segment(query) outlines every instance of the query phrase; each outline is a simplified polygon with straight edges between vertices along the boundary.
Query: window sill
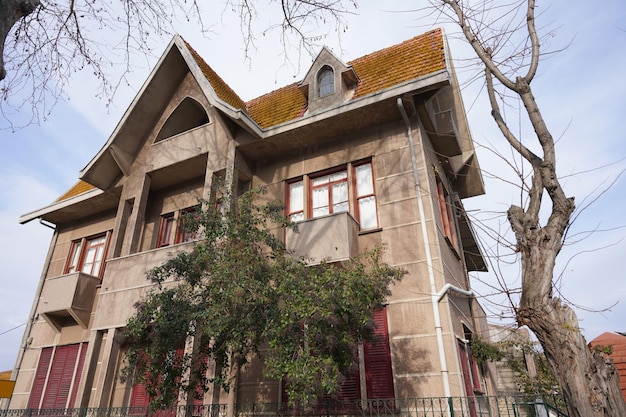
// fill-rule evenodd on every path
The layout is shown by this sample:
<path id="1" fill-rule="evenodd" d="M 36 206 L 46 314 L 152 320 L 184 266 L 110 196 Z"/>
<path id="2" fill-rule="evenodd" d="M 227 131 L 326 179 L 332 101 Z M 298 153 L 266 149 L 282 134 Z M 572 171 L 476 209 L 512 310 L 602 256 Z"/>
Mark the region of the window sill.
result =
<path id="1" fill-rule="evenodd" d="M 380 227 L 376 228 L 363 230 L 360 230 L 358 233 L 359 236 L 364 235 L 380 232 L 382 231 L 382 228 Z"/>
<path id="2" fill-rule="evenodd" d="M 459 251 L 456 246 L 455 246 L 447 235 L 444 235 L 444 238 L 447 243 L 448 246 L 451 250 L 455 256 L 458 260 L 461 260 L 461 256 Z"/>

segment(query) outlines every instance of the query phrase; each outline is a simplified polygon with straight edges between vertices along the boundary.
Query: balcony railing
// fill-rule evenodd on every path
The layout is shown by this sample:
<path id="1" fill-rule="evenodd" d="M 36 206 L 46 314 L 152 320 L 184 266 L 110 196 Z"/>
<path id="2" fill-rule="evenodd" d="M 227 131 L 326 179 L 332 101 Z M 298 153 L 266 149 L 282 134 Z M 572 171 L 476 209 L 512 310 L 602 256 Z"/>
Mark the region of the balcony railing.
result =
<path id="1" fill-rule="evenodd" d="M 564 404 L 558 397 L 544 398 L 521 396 L 477 396 L 473 397 L 441 397 L 402 399 L 386 399 L 345 401 L 327 400 L 305 407 L 290 407 L 285 404 L 275 403 L 236 404 L 234 415 L 238 417 L 268 417 L 273 416 L 306 417 L 357 417 L 488 417 L 567 417 L 564 411 Z M 227 406 L 222 404 L 184 407 L 181 406 L 155 410 L 141 407 L 55 409 L 18 409 L 0 410 L 0 417 L 184 417 L 223 417 L 227 415 Z"/>

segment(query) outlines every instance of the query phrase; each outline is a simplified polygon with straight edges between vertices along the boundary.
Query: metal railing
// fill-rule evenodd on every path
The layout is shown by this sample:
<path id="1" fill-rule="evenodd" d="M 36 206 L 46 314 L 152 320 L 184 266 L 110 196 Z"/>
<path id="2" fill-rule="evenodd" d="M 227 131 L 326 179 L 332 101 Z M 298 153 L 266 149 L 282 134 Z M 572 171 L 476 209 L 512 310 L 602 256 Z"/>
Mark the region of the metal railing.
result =
<path id="1" fill-rule="evenodd" d="M 271 417 L 275 416 L 296 417 L 510 417 L 567 417 L 563 403 L 558 397 L 542 398 L 522 396 L 477 396 L 473 397 L 439 397 L 404 399 L 383 399 L 346 401 L 326 400 L 303 407 L 292 407 L 285 404 L 275 403 L 236 404 L 234 415 L 238 417 Z M 195 406 L 178 406 L 155 410 L 143 407 L 48 409 L 16 409 L 0 410 L 0 417 L 224 417 L 227 413 L 227 406 L 223 404 Z"/>

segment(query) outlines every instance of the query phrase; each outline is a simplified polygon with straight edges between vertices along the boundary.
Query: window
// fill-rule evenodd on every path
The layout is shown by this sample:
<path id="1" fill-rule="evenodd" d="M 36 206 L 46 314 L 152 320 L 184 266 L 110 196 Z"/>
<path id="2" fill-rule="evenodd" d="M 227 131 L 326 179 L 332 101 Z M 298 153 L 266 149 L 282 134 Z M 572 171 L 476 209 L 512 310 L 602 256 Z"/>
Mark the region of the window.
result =
<path id="1" fill-rule="evenodd" d="M 174 212 L 163 214 L 161 218 L 159 233 L 157 243 L 157 247 L 164 247 L 173 244 L 185 243 L 197 239 L 197 230 L 190 230 L 190 226 L 186 226 L 185 221 L 189 222 L 198 211 L 198 207 L 194 206 Z"/>
<path id="2" fill-rule="evenodd" d="M 87 343 L 82 343 L 55 347 L 43 348 L 41 352 L 32 387 L 28 404 L 28 409 L 56 409 L 73 408 L 81 376 L 87 349 Z"/>
<path id="3" fill-rule="evenodd" d="M 359 222 L 362 230 L 378 228 L 377 208 L 373 174 L 371 161 L 358 163 L 351 163 L 331 171 L 308 175 L 303 178 L 288 182 L 286 191 L 287 215 L 291 221 L 299 221 L 309 218 L 314 218 L 335 213 L 350 212 Z"/>
<path id="4" fill-rule="evenodd" d="M 103 272 L 104 261 L 108 239 L 108 233 L 82 239 L 72 242 L 65 273 L 71 273 L 80 272 L 95 276 L 101 277 Z"/>
<path id="5" fill-rule="evenodd" d="M 196 239 L 197 235 L 197 230 L 192 230 L 192 226 L 194 222 L 194 218 L 197 214 L 198 208 L 196 207 L 191 207 L 181 210 L 180 213 L 177 225 L 177 230 L 175 243 L 182 243 L 191 241 Z"/>
<path id="6" fill-rule="evenodd" d="M 329 66 L 325 64 L 320 70 L 317 77 L 318 85 L 318 89 L 319 97 L 321 98 L 329 95 L 334 94 L 335 90 L 334 85 L 334 73 L 333 69 Z"/>
<path id="7" fill-rule="evenodd" d="M 295 182 L 289 183 L 287 192 L 289 193 L 287 198 L 288 204 L 288 211 L 287 215 L 290 221 L 299 221 L 304 220 L 304 188 L 303 179 Z"/>
<path id="8" fill-rule="evenodd" d="M 355 360 L 358 365 L 355 370 L 348 374 L 335 395 L 336 399 L 340 401 L 345 401 L 367 399 L 390 399 L 395 397 L 392 370 L 389 336 L 386 307 L 374 310 L 373 319 L 375 324 L 373 341 L 360 344 Z M 283 396 L 283 402 L 288 401 L 285 390 Z M 366 389 L 365 393 L 361 392 L 362 381 Z M 364 375 L 360 371 L 364 369 Z"/>
<path id="9" fill-rule="evenodd" d="M 325 175 L 311 179 L 311 189 L 312 217 L 314 218 L 333 213 L 348 212 L 348 181 L 347 170 L 342 170 L 331 174 Z"/>
<path id="10" fill-rule="evenodd" d="M 452 201 L 440 178 L 438 176 L 436 180 L 437 186 L 438 200 L 442 221 L 443 231 L 445 236 L 449 241 L 452 246 L 457 247 L 457 231 L 455 209 L 454 203 Z"/>

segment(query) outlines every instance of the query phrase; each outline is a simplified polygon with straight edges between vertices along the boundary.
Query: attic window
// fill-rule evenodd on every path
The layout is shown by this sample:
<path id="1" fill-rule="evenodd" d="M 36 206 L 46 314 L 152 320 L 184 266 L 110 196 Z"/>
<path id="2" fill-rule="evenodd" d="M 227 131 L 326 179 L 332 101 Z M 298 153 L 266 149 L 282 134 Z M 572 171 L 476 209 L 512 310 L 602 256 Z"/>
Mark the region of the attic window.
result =
<path id="1" fill-rule="evenodd" d="M 335 90 L 334 85 L 334 73 L 333 69 L 329 66 L 325 64 L 320 70 L 317 77 L 318 85 L 318 97 L 322 98 L 329 95 L 334 94 Z"/>
<path id="2" fill-rule="evenodd" d="M 209 118 L 205 110 L 201 104 L 194 99 L 188 97 L 183 100 L 171 114 L 166 121 L 157 136 L 154 142 L 158 142 L 170 137 L 174 136 L 202 125 L 209 123 Z"/>

